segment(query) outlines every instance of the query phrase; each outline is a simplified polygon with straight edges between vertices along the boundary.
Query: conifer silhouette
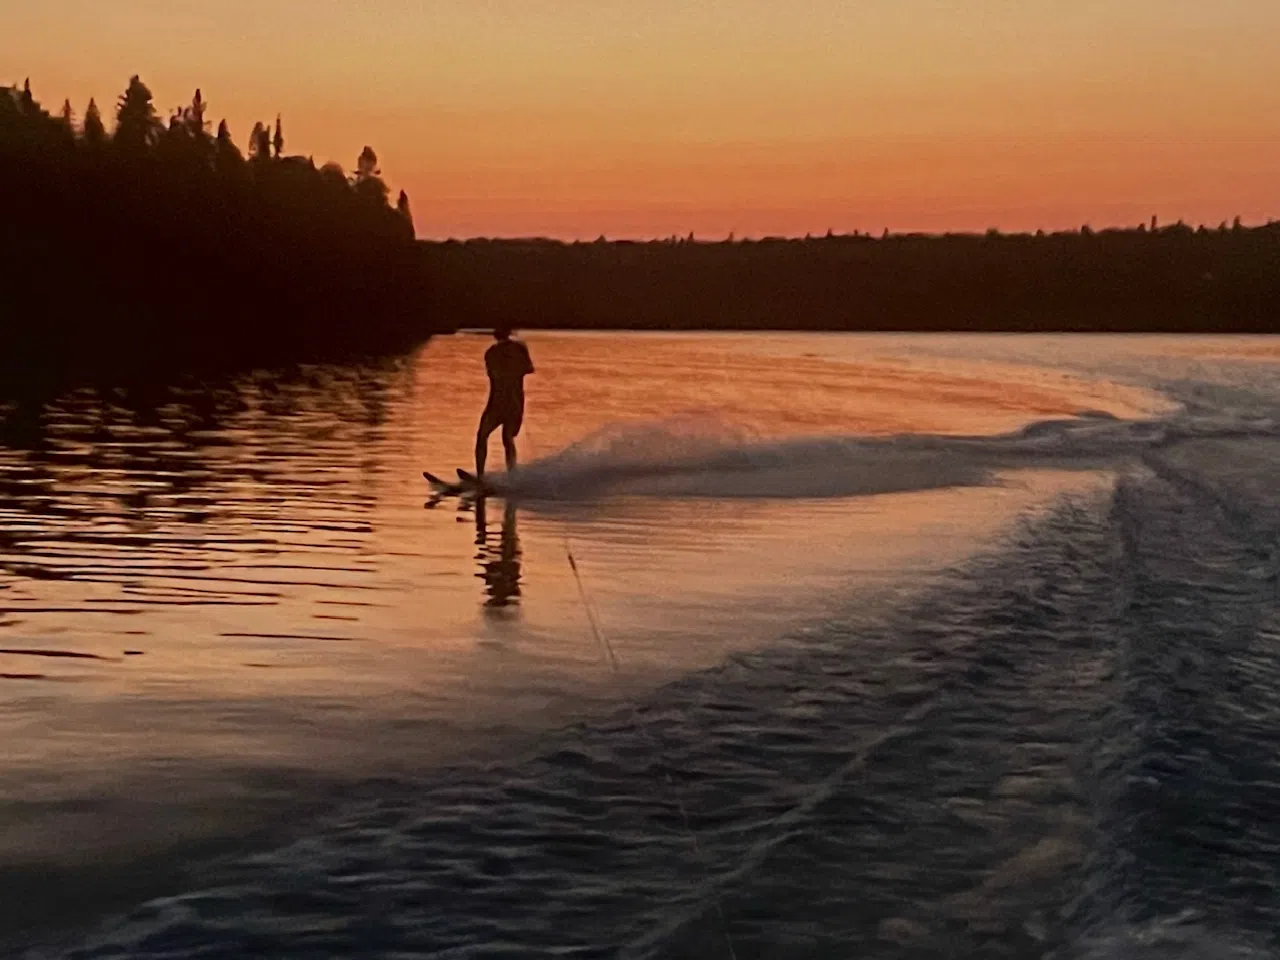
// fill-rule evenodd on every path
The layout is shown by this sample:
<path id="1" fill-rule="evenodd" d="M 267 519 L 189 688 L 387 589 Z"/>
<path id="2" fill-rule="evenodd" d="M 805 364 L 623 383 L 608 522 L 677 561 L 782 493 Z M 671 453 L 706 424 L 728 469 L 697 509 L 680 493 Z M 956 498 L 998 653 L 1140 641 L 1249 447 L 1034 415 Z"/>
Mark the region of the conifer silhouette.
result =
<path id="1" fill-rule="evenodd" d="M 159 141 L 161 125 L 154 106 L 152 93 L 136 74 L 131 79 L 128 87 L 118 101 L 116 129 L 112 140 L 120 154 L 140 158 Z"/>
<path id="2" fill-rule="evenodd" d="M 89 101 L 78 132 L 70 102 L 53 115 L 37 103 L 29 81 L 0 90 L 0 293 L 21 324 L 0 322 L 0 391 L 13 376 L 100 366 L 255 363 L 395 344 L 406 346 L 429 329 L 420 319 L 424 297 L 421 261 L 405 218 L 389 205 L 374 151 L 365 149 L 359 177 L 348 180 L 341 167 L 285 155 L 281 116 L 272 130 L 260 122 L 252 130 L 247 164 L 224 119 L 210 135 L 207 101 L 198 87 L 189 101 L 158 117 L 151 89 L 135 74 L 116 104 L 115 134 L 109 134 L 95 99 Z M 66 275 L 78 278 L 65 297 L 50 298 L 47 278 Z"/>
<path id="3" fill-rule="evenodd" d="M 98 107 L 95 100 L 91 98 L 85 112 L 82 134 L 83 141 L 90 146 L 95 146 L 103 144 L 107 138 L 106 130 Z"/>
<path id="4" fill-rule="evenodd" d="M 269 160 L 271 156 L 271 150 L 270 135 L 265 125 L 257 121 L 250 135 L 249 142 L 249 155 L 252 160 L 262 162 Z"/>

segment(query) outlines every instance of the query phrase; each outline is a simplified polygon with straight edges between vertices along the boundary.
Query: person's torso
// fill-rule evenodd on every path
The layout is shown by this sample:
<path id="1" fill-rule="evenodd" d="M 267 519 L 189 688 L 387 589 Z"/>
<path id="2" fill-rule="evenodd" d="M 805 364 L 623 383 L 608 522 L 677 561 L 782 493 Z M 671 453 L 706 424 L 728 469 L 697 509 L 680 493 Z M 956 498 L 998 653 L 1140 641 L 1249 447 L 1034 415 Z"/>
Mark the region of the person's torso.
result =
<path id="1" fill-rule="evenodd" d="M 485 354 L 485 364 L 491 387 L 491 393 L 514 398 L 523 394 L 523 379 L 527 373 L 530 361 L 525 346 L 517 341 L 503 341 L 491 346 Z"/>

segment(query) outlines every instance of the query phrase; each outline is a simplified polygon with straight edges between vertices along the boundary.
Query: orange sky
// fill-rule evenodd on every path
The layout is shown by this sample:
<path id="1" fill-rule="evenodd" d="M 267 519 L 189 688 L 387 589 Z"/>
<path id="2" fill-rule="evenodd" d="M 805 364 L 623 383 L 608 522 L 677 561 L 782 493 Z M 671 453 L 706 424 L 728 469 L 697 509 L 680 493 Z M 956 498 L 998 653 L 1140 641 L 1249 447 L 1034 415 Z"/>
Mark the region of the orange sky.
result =
<path id="1" fill-rule="evenodd" d="M 36 94 L 51 108 L 68 95 L 79 113 L 90 95 L 111 104 L 131 73 L 140 72 L 166 112 L 201 86 L 215 117 L 227 116 L 241 145 L 253 121 L 284 113 L 288 150 L 353 164 L 363 144 L 375 146 L 390 182 L 411 192 L 420 235 L 662 236 L 692 232 L 708 237 L 862 230 L 1027 229 L 1138 222 L 1152 215 L 1214 224 L 1239 213 L 1250 222 L 1280 216 L 1280 5 L 1276 0 L 389 0 L 47 0 L 35 4 L 3 0 L 0 63 L 17 81 L 30 74 Z"/>

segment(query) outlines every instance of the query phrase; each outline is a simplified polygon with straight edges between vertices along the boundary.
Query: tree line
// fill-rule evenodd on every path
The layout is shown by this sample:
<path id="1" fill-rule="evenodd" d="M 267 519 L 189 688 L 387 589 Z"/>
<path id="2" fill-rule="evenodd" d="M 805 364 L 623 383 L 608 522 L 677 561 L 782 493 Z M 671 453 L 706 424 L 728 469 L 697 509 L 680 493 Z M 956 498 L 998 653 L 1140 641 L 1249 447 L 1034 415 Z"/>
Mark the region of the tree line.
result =
<path id="1" fill-rule="evenodd" d="M 112 109 L 111 127 L 94 99 L 79 118 L 69 101 L 53 112 L 38 102 L 29 83 L 0 89 L 0 301 L 5 348 L 0 368 L 22 371 L 108 363 L 131 366 L 267 363 L 399 347 L 431 328 L 422 316 L 425 297 L 408 196 L 402 191 L 393 205 L 374 150 L 365 146 L 352 170 L 287 152 L 284 120 L 256 123 L 242 152 L 224 119 L 214 127 L 203 91 L 162 119 L 148 85 L 134 75 Z"/>
<path id="2" fill-rule="evenodd" d="M 452 326 L 484 326 L 503 321 L 517 326 L 598 329 L 753 329 L 923 331 L 1275 332 L 1280 326 L 1280 223 L 1249 227 L 1236 220 L 1212 228 L 1153 220 L 1130 228 L 1027 234 L 854 234 L 705 242 L 690 237 L 650 241 L 469 240 L 420 243 L 437 311 Z"/>

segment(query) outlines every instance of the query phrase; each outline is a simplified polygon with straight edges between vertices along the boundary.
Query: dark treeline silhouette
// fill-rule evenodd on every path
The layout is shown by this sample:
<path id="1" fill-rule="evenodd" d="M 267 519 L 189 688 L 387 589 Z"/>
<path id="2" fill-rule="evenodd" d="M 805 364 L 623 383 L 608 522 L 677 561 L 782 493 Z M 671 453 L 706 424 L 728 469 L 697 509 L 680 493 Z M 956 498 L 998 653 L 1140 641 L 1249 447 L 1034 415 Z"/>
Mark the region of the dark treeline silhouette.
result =
<path id="1" fill-rule="evenodd" d="M 94 100 L 79 118 L 69 101 L 52 113 L 36 100 L 29 86 L 0 89 L 0 315 L 4 345 L 0 372 L 45 374 L 87 367 L 191 368 L 291 361 L 400 348 L 430 331 L 423 314 L 427 294 L 405 194 L 392 206 L 373 151 L 366 147 L 350 175 L 342 167 L 288 154 L 282 119 L 255 126 L 242 153 L 225 122 L 214 125 L 199 89 L 190 102 L 162 119 L 145 84 L 135 76 L 107 118 Z"/>
<path id="2" fill-rule="evenodd" d="M 1208 230 L 1179 223 L 1162 228 L 1154 220 L 1137 228 L 1048 234 L 850 235 L 751 241 L 697 242 L 692 238 L 650 242 L 454 241 L 421 243 L 438 311 L 453 325 L 481 326 L 504 320 L 521 326 L 609 329 L 708 329 L 1265 332 L 1280 330 L 1280 223 L 1247 229 L 1237 221 Z"/>

